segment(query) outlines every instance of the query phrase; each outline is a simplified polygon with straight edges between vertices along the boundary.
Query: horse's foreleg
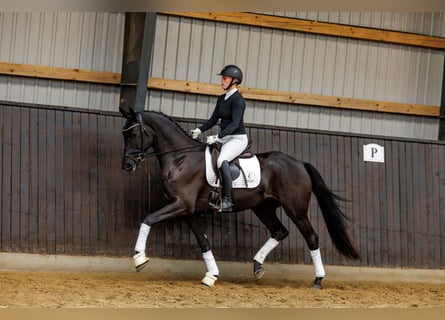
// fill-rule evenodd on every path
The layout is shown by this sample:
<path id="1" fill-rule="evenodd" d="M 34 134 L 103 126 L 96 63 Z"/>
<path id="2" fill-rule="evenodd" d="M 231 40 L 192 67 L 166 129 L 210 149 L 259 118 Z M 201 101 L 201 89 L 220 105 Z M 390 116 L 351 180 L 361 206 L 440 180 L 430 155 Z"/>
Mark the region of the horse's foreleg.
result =
<path id="1" fill-rule="evenodd" d="M 205 275 L 201 282 L 205 285 L 209 286 L 213 286 L 219 274 L 219 270 L 212 252 L 210 248 L 210 244 L 207 237 L 206 233 L 201 230 L 198 226 L 196 222 L 196 218 L 189 218 L 187 220 L 195 236 L 200 247 L 207 270 Z"/>
<path id="2" fill-rule="evenodd" d="M 209 286 L 213 286 L 215 283 L 219 274 L 219 270 L 211 250 L 207 250 L 209 251 L 203 252 L 203 258 L 208 271 L 205 274 L 204 278 L 201 280 L 202 284 Z"/>
<path id="3" fill-rule="evenodd" d="M 145 253 L 146 244 L 151 227 L 145 223 L 141 223 L 138 236 L 135 247 L 135 254 L 133 257 L 134 262 L 137 273 L 145 267 L 149 260 Z"/>
<path id="4" fill-rule="evenodd" d="M 168 205 L 153 213 L 147 216 L 141 224 L 139 231 L 138 236 L 135 247 L 135 254 L 133 258 L 136 270 L 137 272 L 141 271 L 145 267 L 149 260 L 145 253 L 146 245 L 150 230 L 152 225 L 158 222 L 168 219 L 168 218 L 181 216 L 185 211 L 184 206 L 182 201 L 178 199 L 178 200 L 173 203 Z"/>

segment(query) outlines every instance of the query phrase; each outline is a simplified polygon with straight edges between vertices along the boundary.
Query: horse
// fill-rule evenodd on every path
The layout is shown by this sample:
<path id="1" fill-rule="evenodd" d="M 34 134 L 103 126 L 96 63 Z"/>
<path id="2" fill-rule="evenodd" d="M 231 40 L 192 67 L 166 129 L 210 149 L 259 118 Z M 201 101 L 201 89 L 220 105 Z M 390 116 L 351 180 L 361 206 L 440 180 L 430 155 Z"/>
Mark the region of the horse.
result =
<path id="1" fill-rule="evenodd" d="M 164 192 L 169 200 L 169 204 L 147 215 L 140 225 L 133 258 L 136 271 L 140 271 L 150 261 L 145 252 L 146 245 L 151 227 L 159 222 L 174 218 L 184 218 L 188 222 L 201 250 L 207 271 L 201 282 L 208 286 L 213 286 L 219 275 L 219 270 L 211 250 L 207 235 L 200 228 L 195 217 L 209 211 L 209 194 L 213 191 L 205 176 L 205 152 L 207 145 L 197 139 L 193 139 L 179 124 L 163 113 L 153 111 L 125 112 L 121 111 L 126 121 L 122 131 L 124 142 L 124 153 L 122 159 L 122 169 L 130 172 L 135 171 L 147 156 L 156 156 L 160 166 Z M 312 192 L 315 196 L 325 221 L 328 232 L 336 250 L 342 255 L 351 259 L 360 259 L 360 255 L 347 231 L 346 223 L 349 219 L 338 206 L 337 201 L 344 200 L 328 188 L 321 175 L 310 163 L 301 161 L 280 151 L 271 151 L 256 154 L 261 168 L 261 180 L 256 188 L 233 188 L 233 213 L 250 209 L 267 228 L 271 235 L 253 258 L 253 275 L 259 280 L 264 274 L 265 270 L 263 264 L 268 255 L 289 233 L 277 216 L 277 209 L 281 207 L 303 236 L 310 252 L 316 276 L 311 286 L 321 289 L 325 272 L 319 247 L 318 235 L 314 230 L 308 218 L 308 210 Z"/>

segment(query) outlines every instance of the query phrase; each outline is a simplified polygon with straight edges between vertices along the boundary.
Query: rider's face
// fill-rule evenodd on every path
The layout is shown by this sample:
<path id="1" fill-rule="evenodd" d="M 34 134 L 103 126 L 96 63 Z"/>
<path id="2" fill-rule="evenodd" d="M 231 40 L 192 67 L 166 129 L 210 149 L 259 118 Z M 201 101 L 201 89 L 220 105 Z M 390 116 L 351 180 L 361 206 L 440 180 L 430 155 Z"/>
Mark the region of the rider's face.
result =
<path id="1" fill-rule="evenodd" d="M 230 84 L 232 80 L 232 77 L 226 76 L 221 76 L 221 85 L 224 90 L 230 89 L 228 87 Z"/>

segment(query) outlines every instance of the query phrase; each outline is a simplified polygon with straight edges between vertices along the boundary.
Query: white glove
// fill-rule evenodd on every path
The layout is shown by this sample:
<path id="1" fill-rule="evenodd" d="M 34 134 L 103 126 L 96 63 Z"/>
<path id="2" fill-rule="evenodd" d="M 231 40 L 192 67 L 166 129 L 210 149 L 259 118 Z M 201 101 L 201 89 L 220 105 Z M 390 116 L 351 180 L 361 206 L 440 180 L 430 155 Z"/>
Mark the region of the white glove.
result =
<path id="1" fill-rule="evenodd" d="M 196 139 L 199 135 L 200 133 L 201 135 L 201 130 L 198 128 L 194 128 L 196 129 L 190 130 L 191 137 L 194 139 Z"/>
<path id="2" fill-rule="evenodd" d="M 217 135 L 210 135 L 212 136 L 208 136 L 207 139 L 207 144 L 210 145 L 220 141 L 220 137 L 219 139 Z"/>

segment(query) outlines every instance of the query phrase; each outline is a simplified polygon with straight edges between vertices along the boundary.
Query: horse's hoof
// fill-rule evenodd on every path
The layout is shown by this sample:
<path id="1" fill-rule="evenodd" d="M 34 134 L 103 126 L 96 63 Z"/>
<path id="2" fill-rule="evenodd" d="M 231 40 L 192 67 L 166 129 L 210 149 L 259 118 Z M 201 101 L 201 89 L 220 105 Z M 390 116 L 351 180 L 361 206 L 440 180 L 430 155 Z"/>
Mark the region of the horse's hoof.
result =
<path id="1" fill-rule="evenodd" d="M 261 267 L 261 268 L 255 271 L 254 274 L 255 278 L 258 280 L 262 278 L 265 273 L 265 269 Z"/>
<path id="2" fill-rule="evenodd" d="M 323 288 L 321 284 L 321 282 L 323 278 L 324 277 L 316 277 L 313 283 L 312 288 L 318 289 L 322 289 Z"/>
<path id="3" fill-rule="evenodd" d="M 262 266 L 262 264 L 255 260 L 254 261 L 254 275 L 257 280 L 261 279 L 265 273 L 265 269 Z"/>
<path id="4" fill-rule="evenodd" d="M 215 283 L 217 279 L 217 276 L 210 274 L 212 273 L 207 272 L 205 275 L 205 276 L 201 281 L 201 283 L 205 285 L 210 287 L 214 286 Z"/>
<path id="5" fill-rule="evenodd" d="M 150 258 L 146 257 L 145 252 L 139 252 L 133 256 L 133 258 L 135 266 L 137 272 L 140 272 L 147 264 Z"/>

